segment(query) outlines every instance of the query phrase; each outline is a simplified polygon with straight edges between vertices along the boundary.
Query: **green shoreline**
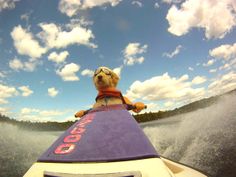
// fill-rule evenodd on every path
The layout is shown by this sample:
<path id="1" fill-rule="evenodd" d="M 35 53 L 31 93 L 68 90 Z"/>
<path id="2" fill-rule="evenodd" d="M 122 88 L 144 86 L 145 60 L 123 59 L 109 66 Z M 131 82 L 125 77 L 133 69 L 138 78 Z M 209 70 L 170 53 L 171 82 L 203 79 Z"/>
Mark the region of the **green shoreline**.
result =
<path id="1" fill-rule="evenodd" d="M 165 118 L 172 116 L 178 115 L 194 111 L 198 109 L 204 108 L 209 106 L 215 103 L 223 96 L 227 95 L 236 94 L 236 89 L 235 89 L 231 91 L 217 96 L 202 99 L 183 106 L 182 107 L 171 110 L 164 111 L 152 112 L 141 114 L 133 115 L 137 122 L 139 123 L 152 121 Z M 0 123 L 8 123 L 13 125 L 17 125 L 20 128 L 37 131 L 61 131 L 65 130 L 71 126 L 76 120 L 74 121 L 60 122 L 37 122 L 23 121 L 19 121 L 15 120 L 3 115 L 0 112 Z"/>

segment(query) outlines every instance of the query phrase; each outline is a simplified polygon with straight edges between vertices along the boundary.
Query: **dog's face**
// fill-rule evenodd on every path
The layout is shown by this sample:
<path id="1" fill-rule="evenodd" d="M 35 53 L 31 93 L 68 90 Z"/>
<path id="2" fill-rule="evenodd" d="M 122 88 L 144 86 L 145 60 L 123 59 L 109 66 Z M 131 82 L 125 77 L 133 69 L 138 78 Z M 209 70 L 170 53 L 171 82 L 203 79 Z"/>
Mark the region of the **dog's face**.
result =
<path id="1" fill-rule="evenodd" d="M 119 78 L 116 73 L 115 73 L 110 69 L 106 67 L 100 67 L 94 72 L 93 81 L 97 90 L 108 89 L 106 88 L 116 87 L 118 83 L 119 79 Z"/>

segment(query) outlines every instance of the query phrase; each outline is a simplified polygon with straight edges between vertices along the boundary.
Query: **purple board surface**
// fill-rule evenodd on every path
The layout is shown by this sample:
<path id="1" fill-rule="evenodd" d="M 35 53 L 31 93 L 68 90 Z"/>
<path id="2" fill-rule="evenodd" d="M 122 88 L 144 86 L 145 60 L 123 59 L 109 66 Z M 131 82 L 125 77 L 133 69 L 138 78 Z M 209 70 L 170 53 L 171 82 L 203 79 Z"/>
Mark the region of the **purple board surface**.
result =
<path id="1" fill-rule="evenodd" d="M 154 148 L 137 123 L 130 113 L 125 108 L 123 105 L 111 106 L 103 107 L 99 109 L 93 110 L 84 116 L 73 125 L 62 135 L 51 146 L 38 160 L 38 162 L 94 162 L 115 161 L 130 160 L 154 157 L 159 157 Z"/>

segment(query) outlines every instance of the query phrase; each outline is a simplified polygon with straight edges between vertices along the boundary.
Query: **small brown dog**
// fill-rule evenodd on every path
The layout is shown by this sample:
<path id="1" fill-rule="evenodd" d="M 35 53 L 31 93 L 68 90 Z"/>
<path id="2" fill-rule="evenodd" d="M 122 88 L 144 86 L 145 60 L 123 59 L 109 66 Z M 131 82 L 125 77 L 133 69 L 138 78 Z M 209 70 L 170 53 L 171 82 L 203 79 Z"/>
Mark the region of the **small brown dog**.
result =
<path id="1" fill-rule="evenodd" d="M 98 91 L 98 96 L 97 94 L 95 105 L 94 103 L 93 108 L 95 108 L 103 106 L 119 104 L 124 104 L 131 105 L 134 107 L 133 111 L 137 113 L 139 112 L 146 107 L 143 103 L 139 102 L 138 102 L 134 104 L 126 97 L 122 96 L 121 92 L 120 91 L 116 89 L 119 79 L 118 75 L 115 73 L 110 69 L 106 67 L 100 67 L 94 72 L 93 81 L 95 86 Z M 81 110 L 75 114 L 75 117 L 81 117 L 87 113 L 89 111 Z"/>

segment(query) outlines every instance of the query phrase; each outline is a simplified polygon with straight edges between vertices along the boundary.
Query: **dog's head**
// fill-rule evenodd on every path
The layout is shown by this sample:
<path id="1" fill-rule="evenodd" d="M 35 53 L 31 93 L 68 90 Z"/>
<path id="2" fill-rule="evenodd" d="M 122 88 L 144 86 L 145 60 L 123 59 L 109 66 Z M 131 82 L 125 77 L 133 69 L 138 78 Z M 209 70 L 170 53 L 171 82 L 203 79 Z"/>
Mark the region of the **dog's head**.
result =
<path id="1" fill-rule="evenodd" d="M 118 75 L 112 71 L 112 70 L 108 68 L 103 66 L 104 67 L 100 67 L 94 72 L 93 81 L 97 90 L 105 89 L 115 87 L 117 86 L 119 79 Z"/>

